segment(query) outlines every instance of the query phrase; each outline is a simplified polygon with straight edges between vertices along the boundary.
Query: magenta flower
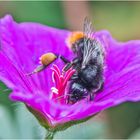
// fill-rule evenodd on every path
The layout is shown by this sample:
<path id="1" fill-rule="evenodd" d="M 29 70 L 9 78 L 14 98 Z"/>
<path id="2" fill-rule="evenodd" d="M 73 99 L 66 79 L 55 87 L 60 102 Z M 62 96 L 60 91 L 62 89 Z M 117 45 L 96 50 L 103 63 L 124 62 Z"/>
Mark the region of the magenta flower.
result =
<path id="1" fill-rule="evenodd" d="M 34 23 L 17 23 L 13 20 L 11 16 L 8 15 L 0 20 L 0 44 L 1 42 L 0 51 L 0 80 L 5 83 L 8 87 L 12 89 L 12 93 L 10 95 L 10 99 L 15 101 L 19 101 L 25 103 L 28 108 L 39 117 L 41 113 L 42 118 L 41 122 L 45 127 L 49 127 L 54 129 L 66 123 L 76 121 L 82 120 L 94 115 L 99 112 L 127 101 L 131 101 L 135 102 L 140 100 L 140 41 L 131 41 L 124 43 L 119 43 L 111 37 L 108 31 L 100 31 L 95 34 L 96 38 L 101 41 L 106 53 L 105 63 L 106 65 L 104 74 L 105 80 L 103 91 L 99 92 L 95 97 L 94 101 L 82 100 L 72 105 L 66 104 L 65 100 L 66 96 L 61 97 L 64 91 L 68 92 L 67 91 L 67 82 L 74 72 L 71 68 L 67 73 L 61 73 L 62 68 L 64 67 L 64 63 L 58 59 L 54 62 L 55 66 L 50 65 L 47 69 L 39 73 L 29 76 L 27 74 L 35 69 L 35 68 L 39 63 L 39 57 L 43 54 L 49 52 L 60 54 L 66 57 L 70 60 L 74 57 L 72 50 L 68 46 L 67 39 L 71 32 L 65 30 L 61 30 L 45 26 L 40 24 Z"/>

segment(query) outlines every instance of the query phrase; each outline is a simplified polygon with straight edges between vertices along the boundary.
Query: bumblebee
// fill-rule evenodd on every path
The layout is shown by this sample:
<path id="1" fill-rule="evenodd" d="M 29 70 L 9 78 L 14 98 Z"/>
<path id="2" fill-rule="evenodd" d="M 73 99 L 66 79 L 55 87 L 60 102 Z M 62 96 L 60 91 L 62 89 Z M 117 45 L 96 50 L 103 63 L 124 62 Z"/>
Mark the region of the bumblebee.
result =
<path id="1" fill-rule="evenodd" d="M 94 36 L 94 32 L 91 21 L 87 18 L 85 18 L 83 32 L 73 32 L 69 38 L 68 39 L 69 46 L 73 51 L 76 57 L 71 61 L 67 60 L 67 59 L 60 55 L 59 56 L 59 58 L 63 60 L 62 61 L 66 63 L 66 65 L 64 69 L 64 71 L 66 71 L 72 67 L 76 70 L 76 71 L 70 80 L 70 84 L 68 94 L 69 94 L 67 102 L 72 104 L 75 103 L 80 100 L 88 97 L 90 101 L 94 99 L 94 95 L 99 91 L 102 90 L 104 82 L 103 72 L 104 66 L 104 52 L 101 44 Z M 40 71 L 44 69 L 51 63 L 55 61 L 58 57 L 58 55 L 56 55 L 52 53 L 48 53 L 41 56 L 42 67 L 40 67 L 36 69 L 31 73 L 35 73 Z"/>
<path id="2" fill-rule="evenodd" d="M 69 69 L 72 65 L 75 70 L 76 68 L 76 73 L 72 76 L 69 90 L 69 94 L 71 94 L 72 95 L 68 97 L 68 102 L 70 103 L 74 103 L 86 97 L 89 97 L 89 100 L 93 100 L 94 99 L 94 95 L 99 91 L 102 90 L 104 81 L 103 73 L 104 65 L 104 53 L 103 48 L 101 44 L 94 36 L 94 32 L 91 21 L 87 18 L 85 18 L 84 23 L 84 29 L 83 33 L 81 32 L 77 32 L 73 33 L 69 40 L 70 46 L 76 56 L 71 63 L 67 64 L 65 68 L 65 70 Z"/>

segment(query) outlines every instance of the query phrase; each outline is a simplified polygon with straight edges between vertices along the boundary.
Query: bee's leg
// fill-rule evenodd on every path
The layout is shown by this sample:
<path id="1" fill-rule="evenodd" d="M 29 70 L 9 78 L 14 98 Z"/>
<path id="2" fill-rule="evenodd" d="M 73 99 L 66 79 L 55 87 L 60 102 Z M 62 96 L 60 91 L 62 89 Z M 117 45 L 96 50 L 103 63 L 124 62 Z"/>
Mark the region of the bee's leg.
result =
<path id="1" fill-rule="evenodd" d="M 64 57 L 65 56 L 60 55 L 59 57 L 66 65 L 63 70 L 64 71 L 66 71 L 70 69 L 73 65 L 69 60 Z"/>
<path id="2" fill-rule="evenodd" d="M 66 71 L 70 69 L 73 65 L 72 63 L 67 63 L 63 70 L 64 71 Z"/>
<path id="3" fill-rule="evenodd" d="M 77 66 L 75 65 L 79 63 L 79 59 L 77 58 L 76 58 L 71 62 L 67 63 L 67 64 L 64 69 L 64 71 L 66 71 L 72 67 L 73 66 Z"/>
<path id="4" fill-rule="evenodd" d="M 99 92 L 103 90 L 104 86 L 104 82 L 102 82 L 101 85 L 98 90 Z"/>
<path id="5" fill-rule="evenodd" d="M 70 61 L 64 57 L 65 56 L 60 55 L 60 59 L 65 63 L 68 64 L 66 63 L 70 63 Z"/>
<path id="6" fill-rule="evenodd" d="M 43 65 L 39 65 L 41 66 L 36 67 L 33 71 L 25 75 L 30 76 L 36 73 L 40 72 L 46 68 L 48 66 Z"/>
<path id="7" fill-rule="evenodd" d="M 90 93 L 90 99 L 88 100 L 93 101 L 94 99 L 94 93 Z"/>
<path id="8" fill-rule="evenodd" d="M 74 73 L 70 79 L 73 80 L 75 80 L 79 78 L 77 74 L 78 73 Z"/>
<path id="9" fill-rule="evenodd" d="M 53 53 L 50 52 L 50 53 L 43 54 L 39 59 L 40 59 L 40 63 L 42 64 L 37 67 L 31 72 L 26 75 L 33 75 L 34 74 L 42 71 L 52 63 L 59 57 Z"/>
<path id="10" fill-rule="evenodd" d="M 95 94 L 102 91 L 104 87 L 104 81 L 102 80 L 99 84 L 96 90 L 93 90 L 93 91 Z"/>

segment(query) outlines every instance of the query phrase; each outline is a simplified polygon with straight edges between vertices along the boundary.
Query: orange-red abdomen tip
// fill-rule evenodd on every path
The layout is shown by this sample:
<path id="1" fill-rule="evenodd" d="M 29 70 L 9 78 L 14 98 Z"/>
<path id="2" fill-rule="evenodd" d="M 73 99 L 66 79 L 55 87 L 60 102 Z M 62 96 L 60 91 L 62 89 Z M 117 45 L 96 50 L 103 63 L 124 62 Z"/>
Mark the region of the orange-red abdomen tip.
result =
<path id="1" fill-rule="evenodd" d="M 56 55 L 50 52 L 50 53 L 43 54 L 40 58 L 40 61 L 42 64 L 47 66 L 48 65 L 54 61 L 56 61 L 54 60 L 58 57 Z"/>

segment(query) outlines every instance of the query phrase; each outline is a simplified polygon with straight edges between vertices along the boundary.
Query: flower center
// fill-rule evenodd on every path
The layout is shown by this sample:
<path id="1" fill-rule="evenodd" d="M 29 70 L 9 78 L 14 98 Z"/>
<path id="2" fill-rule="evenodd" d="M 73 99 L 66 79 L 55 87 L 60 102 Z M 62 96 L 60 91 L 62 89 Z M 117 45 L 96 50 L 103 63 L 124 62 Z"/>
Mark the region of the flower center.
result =
<path id="1" fill-rule="evenodd" d="M 54 83 L 54 87 L 51 88 L 52 92 L 51 97 L 53 99 L 57 102 L 64 103 L 68 102 L 67 101 L 68 94 L 66 94 L 66 89 L 67 91 L 66 87 L 68 83 L 68 82 L 73 74 L 75 73 L 75 70 L 71 68 L 67 71 L 65 72 L 63 69 L 61 73 L 58 67 L 56 66 L 58 65 L 53 65 L 52 69 L 51 67 L 52 71 L 52 79 Z"/>

